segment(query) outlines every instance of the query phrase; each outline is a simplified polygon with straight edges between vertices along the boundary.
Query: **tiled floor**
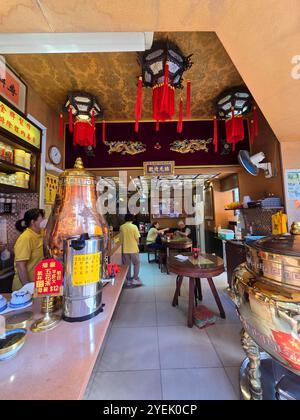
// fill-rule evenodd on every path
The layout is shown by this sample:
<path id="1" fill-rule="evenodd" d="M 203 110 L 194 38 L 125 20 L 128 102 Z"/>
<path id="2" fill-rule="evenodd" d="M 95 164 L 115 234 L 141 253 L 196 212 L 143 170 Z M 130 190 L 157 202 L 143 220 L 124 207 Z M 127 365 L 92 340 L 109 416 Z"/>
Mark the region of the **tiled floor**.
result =
<path id="1" fill-rule="evenodd" d="M 112 325 L 101 353 L 95 366 L 86 394 L 85 399 L 114 400 L 120 399 L 129 400 L 173 400 L 192 399 L 199 400 L 210 399 L 235 400 L 239 399 L 238 377 L 240 364 L 245 357 L 241 347 L 239 338 L 241 327 L 232 304 L 223 292 L 226 288 L 226 274 L 215 279 L 227 316 L 226 320 L 218 319 L 217 324 L 201 331 L 195 327 L 191 329 L 186 326 L 187 312 L 188 283 L 185 279 L 178 307 L 174 308 L 171 304 L 175 286 L 175 275 L 161 274 L 156 264 L 148 264 L 145 255 L 142 255 L 141 277 L 145 286 L 141 288 L 123 291 L 112 321 Z M 207 284 L 203 280 L 203 304 L 218 314 L 217 308 Z"/>

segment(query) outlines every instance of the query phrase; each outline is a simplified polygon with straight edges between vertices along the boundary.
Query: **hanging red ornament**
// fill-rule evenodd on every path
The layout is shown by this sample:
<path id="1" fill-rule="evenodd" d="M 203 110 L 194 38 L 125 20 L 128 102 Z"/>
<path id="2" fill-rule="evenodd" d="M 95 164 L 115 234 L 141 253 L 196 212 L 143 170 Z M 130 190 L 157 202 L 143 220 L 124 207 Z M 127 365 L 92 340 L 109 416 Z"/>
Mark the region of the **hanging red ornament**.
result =
<path id="1" fill-rule="evenodd" d="M 186 108 L 186 118 L 189 119 L 191 114 L 190 115 L 191 99 L 191 82 L 189 79 L 187 82 L 187 91 Z"/>
<path id="2" fill-rule="evenodd" d="M 137 94 L 135 110 L 135 132 L 138 132 L 139 128 L 139 120 L 141 119 L 142 111 L 142 77 L 139 77 L 138 81 Z"/>
<path id="3" fill-rule="evenodd" d="M 73 131 L 73 119 L 72 106 L 70 106 L 68 112 L 69 110 L 69 132 L 72 133 Z"/>
<path id="4" fill-rule="evenodd" d="M 156 126 L 155 129 L 157 133 L 159 130 L 159 121 L 156 121 Z"/>
<path id="5" fill-rule="evenodd" d="M 177 126 L 177 133 L 182 133 L 183 127 L 183 100 L 181 97 L 180 99 L 179 112 L 179 116 Z"/>
<path id="6" fill-rule="evenodd" d="M 106 123 L 104 119 L 102 122 L 102 143 L 105 144 L 106 140 Z"/>
<path id="7" fill-rule="evenodd" d="M 169 67 L 167 62 L 165 65 L 164 82 L 161 84 L 153 86 L 152 93 L 153 120 L 158 121 L 163 121 L 170 120 L 173 118 L 175 111 L 175 98 L 174 87 L 169 84 Z"/>
<path id="8" fill-rule="evenodd" d="M 234 107 L 232 107 L 232 118 L 228 120 L 227 119 L 225 123 L 226 129 L 226 135 L 227 143 L 232 144 L 232 150 L 235 151 L 236 147 L 236 143 L 237 143 L 243 140 L 245 135 L 244 132 L 244 122 L 242 116 L 238 117 L 234 115 Z"/>
<path id="9" fill-rule="evenodd" d="M 259 133 L 258 119 L 258 115 L 256 106 L 254 106 L 253 109 L 253 118 L 254 132 L 254 136 L 257 137 Z"/>
<path id="10" fill-rule="evenodd" d="M 59 138 L 62 139 L 63 139 L 63 133 L 64 135 L 63 128 L 64 130 L 63 123 L 63 115 L 61 111 L 60 115 L 59 126 Z"/>
<path id="11" fill-rule="evenodd" d="M 218 149 L 218 131 L 217 122 L 217 118 L 218 117 L 214 116 L 214 121 L 213 123 L 214 127 L 213 136 L 213 141 L 215 153 L 217 153 Z"/>
<path id="12" fill-rule="evenodd" d="M 158 142 L 157 141 L 154 147 L 156 150 L 160 150 L 162 147 L 160 143 Z"/>
<path id="13" fill-rule="evenodd" d="M 249 127 L 250 133 L 250 142 L 252 146 L 254 144 L 255 132 L 255 127 L 254 122 L 252 119 L 250 122 L 250 129 Z"/>

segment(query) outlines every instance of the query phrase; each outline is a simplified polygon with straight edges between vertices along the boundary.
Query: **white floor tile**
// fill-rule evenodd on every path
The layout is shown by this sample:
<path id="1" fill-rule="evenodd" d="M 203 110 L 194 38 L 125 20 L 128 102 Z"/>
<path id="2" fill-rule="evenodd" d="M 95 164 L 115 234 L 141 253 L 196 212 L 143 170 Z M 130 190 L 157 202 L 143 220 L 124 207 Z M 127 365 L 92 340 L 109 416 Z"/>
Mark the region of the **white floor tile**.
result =
<path id="1" fill-rule="evenodd" d="M 224 369 L 220 368 L 204 368 L 200 369 L 178 369 L 162 370 L 162 376 L 163 398 L 165 400 L 236 400 L 237 398 L 229 379 L 226 374 Z"/>
<path id="2" fill-rule="evenodd" d="M 226 367 L 225 370 L 231 382 L 236 394 L 239 399 L 241 394 L 240 387 L 240 368 L 238 367 Z"/>
<path id="3" fill-rule="evenodd" d="M 162 369 L 183 368 L 212 367 L 221 367 L 222 365 L 205 331 L 195 327 L 191 328 L 184 326 L 172 326 L 168 327 L 158 327 L 160 360 Z"/>
<path id="4" fill-rule="evenodd" d="M 124 289 L 120 297 L 120 303 L 138 303 L 151 302 L 155 302 L 155 296 L 154 287 L 149 285 L 144 285 L 144 286 L 132 289 Z"/>
<path id="5" fill-rule="evenodd" d="M 161 400 L 162 398 L 160 370 L 150 370 L 148 371 L 137 371 L 115 372 L 104 372 L 96 374 L 88 398 L 90 400 Z"/>
<path id="6" fill-rule="evenodd" d="M 171 301 L 166 302 L 156 302 L 157 312 L 157 322 L 158 326 L 173 326 L 182 325 L 187 326 L 187 321 L 188 305 L 187 301 L 182 301 L 179 306 L 175 307 L 171 306 Z"/>
<path id="7" fill-rule="evenodd" d="M 156 308 L 154 300 L 153 302 L 135 303 L 120 303 L 116 311 L 115 315 L 113 319 L 113 327 L 129 327 L 152 326 L 156 326 Z"/>
<path id="8" fill-rule="evenodd" d="M 96 367 L 96 371 L 118 371 L 158 369 L 160 368 L 158 346 L 157 331 L 157 327 L 131 328 L 113 328 L 112 329 L 102 357 Z"/>
<path id="9" fill-rule="evenodd" d="M 207 333 L 222 362 L 225 367 L 238 367 L 245 358 L 245 354 L 242 348 L 240 341 L 240 335 L 241 327 L 237 324 L 220 324 L 208 329 L 207 328 Z"/>

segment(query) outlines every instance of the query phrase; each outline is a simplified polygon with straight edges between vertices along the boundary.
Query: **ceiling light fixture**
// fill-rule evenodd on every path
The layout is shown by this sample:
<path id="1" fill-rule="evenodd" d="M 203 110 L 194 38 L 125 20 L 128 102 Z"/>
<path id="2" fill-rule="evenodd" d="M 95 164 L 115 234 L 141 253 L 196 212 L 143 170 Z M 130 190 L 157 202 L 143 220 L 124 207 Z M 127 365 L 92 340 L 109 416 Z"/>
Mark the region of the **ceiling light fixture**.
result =
<path id="1" fill-rule="evenodd" d="M 151 48 L 153 41 L 154 32 L 92 32 L 88 33 L 4 33 L 0 34 L 0 54 L 15 54 L 19 53 L 24 54 L 51 53 L 73 53 L 96 52 L 115 52 L 144 51 Z"/>

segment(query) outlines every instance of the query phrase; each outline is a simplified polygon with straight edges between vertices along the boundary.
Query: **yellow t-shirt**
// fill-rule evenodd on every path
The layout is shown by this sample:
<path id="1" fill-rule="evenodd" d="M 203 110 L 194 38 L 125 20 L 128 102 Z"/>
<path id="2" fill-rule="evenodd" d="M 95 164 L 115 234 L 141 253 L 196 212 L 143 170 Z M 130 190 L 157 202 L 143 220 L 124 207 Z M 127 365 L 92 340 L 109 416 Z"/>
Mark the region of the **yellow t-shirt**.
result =
<path id="1" fill-rule="evenodd" d="M 44 258 L 43 249 L 43 238 L 41 234 L 38 234 L 28 227 L 19 237 L 16 242 L 14 249 L 15 257 L 15 275 L 13 283 L 13 291 L 19 290 L 22 286 L 16 267 L 16 261 L 27 261 L 27 269 L 29 281 L 32 282 L 34 281 L 34 269 L 37 264 Z"/>
<path id="2" fill-rule="evenodd" d="M 127 222 L 121 226 L 120 229 L 120 238 L 122 245 L 122 249 L 124 254 L 134 254 L 139 253 L 138 240 L 140 238 L 140 234 L 138 229 L 137 226 L 133 225 L 132 222 Z"/>
<path id="3" fill-rule="evenodd" d="M 149 231 L 147 236 L 146 243 L 149 244 L 155 243 L 158 235 L 159 234 L 158 230 L 154 227 L 152 227 Z"/>

